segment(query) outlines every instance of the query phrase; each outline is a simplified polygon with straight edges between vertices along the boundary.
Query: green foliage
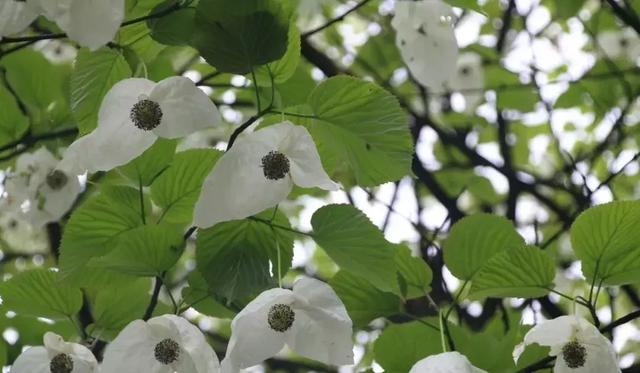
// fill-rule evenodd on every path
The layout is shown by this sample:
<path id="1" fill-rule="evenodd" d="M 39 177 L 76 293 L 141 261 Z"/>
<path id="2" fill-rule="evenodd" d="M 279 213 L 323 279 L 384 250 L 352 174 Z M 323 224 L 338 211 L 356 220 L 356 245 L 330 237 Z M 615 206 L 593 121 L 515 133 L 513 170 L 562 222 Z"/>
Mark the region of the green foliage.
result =
<path id="1" fill-rule="evenodd" d="M 440 341 L 440 333 L 438 329 L 432 321 L 425 321 L 425 323 L 430 323 L 431 326 L 415 321 L 408 323 L 391 325 L 387 326 L 375 342 L 374 349 L 376 360 L 386 371 L 395 373 L 408 372 L 414 363 L 428 356 L 442 352 L 442 347 Z"/>
<path id="2" fill-rule="evenodd" d="M 257 215 L 255 219 L 247 219 L 220 223 L 211 228 L 199 231 L 197 242 L 197 266 L 212 292 L 230 301 L 243 297 L 253 295 L 277 282 L 278 267 L 283 275 L 290 268 L 293 255 L 293 238 L 290 232 L 270 227 L 269 222 L 284 227 L 289 227 L 288 219 L 280 212 L 268 211 Z M 275 277 L 271 276 L 269 266 L 270 262 L 275 264 L 273 271 Z"/>
<path id="3" fill-rule="evenodd" d="M 286 5 L 276 1 L 252 0 L 245 0 L 237 2 L 230 2 L 223 0 L 201 0 L 198 5 L 196 13 L 196 25 L 193 36 L 193 44 L 207 61 L 219 71 L 240 74 L 250 73 L 255 67 L 272 62 L 282 57 L 287 50 L 288 28 L 292 10 Z"/>
<path id="4" fill-rule="evenodd" d="M 553 286 L 553 281 L 555 274 L 555 267 L 553 259 L 539 248 L 532 246 L 504 250 L 491 257 L 480 269 L 475 275 L 468 295 L 473 298 L 492 297 L 507 297 L 536 298 L 546 295 Z"/>
<path id="5" fill-rule="evenodd" d="M 622 201 L 609 203 L 591 208 L 584 212 L 576 219 L 571 228 L 571 241 L 573 249 L 577 257 L 582 260 L 582 269 L 584 274 L 589 280 L 594 279 L 607 285 L 618 285 L 637 282 L 640 277 L 640 231 L 638 227 L 640 223 L 640 201 Z"/>
<path id="6" fill-rule="evenodd" d="M 0 294 L 2 294 L 2 307 L 6 310 L 11 310 L 18 313 L 35 317 L 43 317 L 53 319 L 62 319 L 73 317 L 80 309 L 82 305 L 82 294 L 79 288 L 62 284 L 58 273 L 50 270 L 40 269 L 34 269 L 17 274 L 16 276 L 0 285 Z"/>
<path id="7" fill-rule="evenodd" d="M 476 214 L 462 219 L 453 226 L 443 248 L 445 264 L 456 277 L 463 280 L 470 281 L 493 256 L 505 250 L 513 250 L 526 244 L 523 239 L 517 232 L 510 221 L 500 216 L 485 214 Z"/>
<path id="8" fill-rule="evenodd" d="M 174 156 L 175 151 L 178 141 L 160 138 L 142 154 L 127 164 L 119 168 L 120 172 L 122 173 L 138 186 L 148 186 L 152 184 L 159 175 L 167 169 Z"/>
<path id="9" fill-rule="evenodd" d="M 341 76 L 328 79 L 315 88 L 309 98 L 309 104 L 317 120 L 313 120 L 307 127 L 319 145 L 319 149 L 326 167 L 342 182 L 348 185 L 374 186 L 390 181 L 394 181 L 411 172 L 411 160 L 413 148 L 405 114 L 399 105 L 396 98 L 375 84 L 345 76 Z"/>
<path id="10" fill-rule="evenodd" d="M 0 103 L 3 109 L 0 112 L 0 146 L 19 139 L 28 130 L 28 119 L 20 109 L 16 100 L 16 99 L 5 85 L 0 84 Z"/>
<path id="11" fill-rule="evenodd" d="M 71 95 L 70 99 L 72 111 L 81 135 L 88 133 L 97 127 L 98 114 L 103 98 L 115 83 L 131 76 L 132 72 L 123 54 L 118 50 L 102 48 L 94 52 L 84 49 L 80 50 L 70 80 L 70 87 Z"/>

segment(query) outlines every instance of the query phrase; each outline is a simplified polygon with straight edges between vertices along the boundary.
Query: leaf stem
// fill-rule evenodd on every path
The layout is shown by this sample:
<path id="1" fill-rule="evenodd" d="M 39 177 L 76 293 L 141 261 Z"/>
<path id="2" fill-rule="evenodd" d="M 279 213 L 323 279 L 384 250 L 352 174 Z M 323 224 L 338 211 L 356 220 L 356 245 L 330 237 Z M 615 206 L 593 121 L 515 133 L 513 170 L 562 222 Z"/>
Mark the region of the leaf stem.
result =
<path id="1" fill-rule="evenodd" d="M 310 237 L 313 237 L 313 233 L 300 231 L 295 229 L 273 223 L 268 220 L 267 220 L 253 216 L 249 217 L 248 218 L 248 219 L 266 224 L 274 228 L 287 231 L 298 234 L 303 235 Z"/>

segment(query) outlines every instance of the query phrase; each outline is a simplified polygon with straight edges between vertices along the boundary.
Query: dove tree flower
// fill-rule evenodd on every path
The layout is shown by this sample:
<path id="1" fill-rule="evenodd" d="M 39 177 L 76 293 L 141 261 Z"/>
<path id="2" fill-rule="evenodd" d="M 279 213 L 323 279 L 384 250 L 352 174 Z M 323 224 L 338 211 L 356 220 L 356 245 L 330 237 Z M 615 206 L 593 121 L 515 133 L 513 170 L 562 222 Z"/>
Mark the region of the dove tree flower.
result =
<path id="1" fill-rule="evenodd" d="M 598 45 L 606 56 L 610 58 L 626 58 L 635 63 L 640 56 L 640 40 L 635 30 L 629 28 L 625 28 L 618 31 L 605 31 L 600 33 L 597 38 Z"/>
<path id="2" fill-rule="evenodd" d="M 42 147 L 35 152 L 22 154 L 17 160 L 15 171 L 10 174 L 5 182 L 5 189 L 0 203 L 5 211 L 13 215 L 20 220 L 25 220 L 36 228 L 50 222 L 58 221 L 72 206 L 81 190 L 81 186 L 76 175 L 72 175 L 56 168 L 59 162 L 46 148 Z"/>
<path id="3" fill-rule="evenodd" d="M 61 336 L 51 332 L 46 332 L 43 338 L 44 346 L 31 347 L 22 353 L 15 361 L 10 371 L 12 373 L 89 373 L 98 372 L 98 364 L 95 357 L 90 350 L 80 344 L 65 342 Z"/>
<path id="4" fill-rule="evenodd" d="M 0 38 L 23 31 L 27 26 L 37 18 L 38 14 L 37 8 L 30 2 L 14 0 L 3 0 L 0 4 Z"/>
<path id="5" fill-rule="evenodd" d="M 217 373 L 220 368 L 218 358 L 200 330 L 184 318 L 173 315 L 163 315 L 146 321 L 136 320 L 128 324 L 107 347 L 101 369 L 101 373 L 118 373 L 139 372 L 162 373 Z"/>
<path id="6" fill-rule="evenodd" d="M 225 357 L 222 363 L 222 372 L 229 373 L 258 364 L 266 359 L 275 355 L 286 345 L 301 356 L 332 365 L 342 365 L 353 364 L 352 322 L 343 304 L 331 287 L 323 282 L 310 278 L 302 278 L 295 283 L 292 290 L 277 288 L 268 290 L 262 293 L 245 307 L 232 321 L 232 334 Z"/>
<path id="7" fill-rule="evenodd" d="M 50 20 L 54 22 L 67 34 L 69 38 L 90 49 L 95 50 L 111 41 L 114 37 L 124 19 L 125 11 L 125 0 L 26 0 L 35 6 Z"/>
<path id="8" fill-rule="evenodd" d="M 419 83 L 430 88 L 441 90 L 445 82 L 455 72 L 458 53 L 458 47 L 454 32 L 453 22 L 455 17 L 452 7 L 440 0 L 423 0 L 419 1 L 396 1 L 395 14 L 391 23 L 396 32 L 396 44 L 400 51 L 403 60 L 407 65 L 412 74 Z"/>
<path id="9" fill-rule="evenodd" d="M 409 373 L 486 373 L 484 370 L 474 367 L 465 356 L 455 351 L 451 351 L 429 356 L 415 363 L 412 367 Z"/>
<path id="10" fill-rule="evenodd" d="M 451 90 L 460 92 L 465 99 L 465 112 L 472 112 L 482 102 L 484 95 L 483 89 L 484 85 L 484 75 L 482 65 L 482 59 L 478 54 L 468 52 L 460 55 L 455 73 L 451 76 L 445 84 Z"/>
<path id="11" fill-rule="evenodd" d="M 601 372 L 620 372 L 617 362 L 616 354 L 610 341 L 600 333 L 596 327 L 583 318 L 571 314 L 571 316 L 563 316 L 543 322 L 533 327 L 525 336 L 523 342 L 516 347 L 513 353 L 514 360 L 517 361 L 527 345 L 535 343 L 550 347 L 549 356 L 556 356 L 556 360 L 553 373 Z"/>
<path id="12" fill-rule="evenodd" d="M 180 138 L 202 129 L 209 128 L 220 123 L 222 119 L 217 108 L 206 94 L 196 87 L 192 81 L 183 77 L 171 77 L 156 83 L 147 79 L 135 78 L 125 79 L 115 84 L 106 95 L 101 105 L 98 115 L 98 126 L 93 132 L 76 140 L 66 151 L 59 168 L 79 175 L 85 172 L 106 171 L 125 164 L 139 156 L 159 138 Z"/>
<path id="13" fill-rule="evenodd" d="M 194 224 L 202 228 L 210 227 L 220 222 L 248 217 L 276 205 L 287 197 L 295 184 L 305 188 L 317 187 L 327 190 L 338 190 L 338 185 L 332 181 L 324 170 L 314 142 L 306 128 L 286 121 L 252 132 L 244 133 L 238 137 L 232 148 L 223 155 L 205 181 L 195 209 Z"/>

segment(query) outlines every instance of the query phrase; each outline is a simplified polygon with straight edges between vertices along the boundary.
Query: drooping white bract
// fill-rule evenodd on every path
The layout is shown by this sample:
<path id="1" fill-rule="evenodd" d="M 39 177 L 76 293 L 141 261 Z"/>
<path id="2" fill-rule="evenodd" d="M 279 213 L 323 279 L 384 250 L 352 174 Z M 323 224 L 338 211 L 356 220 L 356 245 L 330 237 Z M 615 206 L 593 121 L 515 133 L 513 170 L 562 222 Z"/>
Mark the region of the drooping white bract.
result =
<path id="1" fill-rule="evenodd" d="M 486 373 L 484 370 L 474 367 L 465 356 L 455 351 L 451 352 L 446 352 L 429 356 L 415 363 L 412 367 L 409 373 Z"/>
<path id="2" fill-rule="evenodd" d="M 38 14 L 37 9 L 29 2 L 10 0 L 0 1 L 0 38 L 23 31 L 29 24 L 35 20 Z"/>
<path id="3" fill-rule="evenodd" d="M 614 59 L 619 58 L 626 58 L 633 62 L 637 62 L 638 58 L 640 58 L 640 40 L 635 30 L 627 27 L 619 31 L 606 31 L 599 33 L 597 39 L 598 45 L 607 57 Z"/>
<path id="4" fill-rule="evenodd" d="M 460 55 L 455 73 L 451 76 L 445 84 L 449 90 L 461 92 L 465 99 L 465 112 L 472 112 L 482 102 L 484 93 L 482 89 L 484 86 L 484 72 L 482 66 L 482 59 L 478 54 L 468 52 Z"/>
<path id="5" fill-rule="evenodd" d="M 392 25 L 396 32 L 396 44 L 400 51 L 402 58 L 414 77 L 420 84 L 439 91 L 443 89 L 443 83 L 455 73 L 458 48 L 453 26 L 454 16 L 453 9 L 447 4 L 440 0 L 422 0 L 420 1 L 395 1 L 395 15 L 392 20 Z"/>
<path id="6" fill-rule="evenodd" d="M 302 278 L 295 283 L 292 291 L 278 288 L 265 291 L 245 307 L 232 321 L 232 334 L 222 366 L 222 373 L 237 372 L 241 369 L 255 365 L 276 354 L 286 345 L 299 355 L 331 365 L 344 365 L 353 364 L 352 323 L 343 304 L 331 287 L 320 281 L 310 278 Z"/>
<path id="7" fill-rule="evenodd" d="M 254 131 L 240 135 L 231 149 L 223 155 L 205 181 L 195 209 L 194 224 L 202 228 L 210 227 L 220 222 L 244 218 L 260 212 L 276 205 L 286 198 L 294 184 L 305 188 L 318 187 L 327 190 L 336 190 L 339 186 L 331 180 L 324 170 L 314 142 L 306 128 L 287 121 Z"/>
<path id="8" fill-rule="evenodd" d="M 173 315 L 164 315 L 150 319 L 146 322 L 142 320 L 136 320 L 128 324 L 112 342 L 107 347 L 101 367 L 101 373 L 172 373 L 176 372 L 185 373 L 217 373 L 220 369 L 218 358 L 200 330 L 184 318 Z"/>
<path id="9" fill-rule="evenodd" d="M 39 7 L 40 11 L 50 20 L 54 22 L 67 34 L 69 38 L 90 49 L 95 50 L 113 40 L 115 35 L 124 19 L 125 11 L 125 0 L 26 0 Z"/>
<path id="10" fill-rule="evenodd" d="M 207 95 L 197 88 L 192 81 L 184 77 L 171 77 L 156 83 L 146 79 L 136 78 L 125 79 L 115 84 L 103 99 L 98 115 L 98 126 L 93 132 L 76 140 L 66 151 L 59 168 L 79 175 L 85 172 L 106 171 L 127 163 L 141 154 L 159 138 L 180 138 L 196 131 L 214 126 L 222 121 L 219 111 Z"/>
<path id="11" fill-rule="evenodd" d="M 24 153 L 17 158 L 15 171 L 11 172 L 5 181 L 5 189 L 0 201 L 3 211 L 29 223 L 35 227 L 39 227 L 47 223 L 57 221 L 71 208 L 81 190 L 81 186 L 76 175 L 66 173 L 60 170 L 55 170 L 59 162 L 46 148 L 42 147 L 34 153 Z"/>
<path id="12" fill-rule="evenodd" d="M 617 362 L 616 354 L 610 341 L 600 333 L 596 327 L 583 318 L 571 315 L 573 316 L 563 316 L 540 323 L 531 329 L 525 336 L 523 342 L 516 347 L 513 353 L 514 360 L 517 361 L 527 345 L 535 343 L 550 347 L 549 356 L 557 356 L 554 368 L 554 373 L 579 373 L 620 372 Z"/>
<path id="13" fill-rule="evenodd" d="M 98 372 L 98 364 L 95 357 L 90 350 L 79 344 L 66 342 L 58 335 L 51 332 L 46 332 L 43 338 L 44 346 L 31 347 L 22 353 L 15 361 L 9 373 L 44 373 L 59 372 L 82 373 L 89 373 Z"/>

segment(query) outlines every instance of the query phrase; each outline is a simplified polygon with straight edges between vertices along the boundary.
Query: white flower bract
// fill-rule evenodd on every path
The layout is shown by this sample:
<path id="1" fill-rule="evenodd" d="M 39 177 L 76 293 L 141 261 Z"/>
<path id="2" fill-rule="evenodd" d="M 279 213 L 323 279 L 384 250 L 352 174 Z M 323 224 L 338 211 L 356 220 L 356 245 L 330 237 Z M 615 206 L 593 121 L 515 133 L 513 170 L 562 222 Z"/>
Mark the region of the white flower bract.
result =
<path id="1" fill-rule="evenodd" d="M 245 218 L 276 205 L 286 198 L 295 184 L 304 188 L 317 187 L 327 190 L 338 190 L 338 185 L 331 180 L 324 170 L 314 142 L 306 128 L 286 121 L 253 132 L 245 133 L 239 136 L 231 149 L 223 155 L 205 181 L 195 209 L 194 224 L 202 228 L 210 227 L 220 222 Z M 285 156 L 288 162 L 288 172 L 280 178 L 267 178 L 262 165 L 264 157 L 268 156 L 272 151 Z"/>
<path id="2" fill-rule="evenodd" d="M 200 130 L 219 124 L 222 120 L 219 111 L 207 95 L 195 86 L 190 79 L 182 77 L 171 77 L 156 83 L 146 79 L 136 78 L 125 79 L 115 84 L 103 99 L 98 115 L 98 126 L 93 132 L 76 140 L 67 150 L 59 168 L 78 174 L 86 172 L 106 171 L 125 164 L 134 159 L 155 143 L 158 137 L 167 138 L 179 138 Z M 138 128 L 131 118 L 134 107 L 142 100 L 149 101 L 158 106 L 161 113 L 157 126 L 147 129 Z"/>
<path id="3" fill-rule="evenodd" d="M 423 0 L 419 1 L 395 1 L 395 15 L 392 20 L 392 25 L 396 32 L 396 44 L 400 51 L 403 60 L 407 65 L 412 74 L 419 83 L 432 89 L 441 90 L 445 82 L 455 72 L 458 53 L 458 48 L 453 26 L 455 17 L 452 7 L 440 0 Z"/>
<path id="4" fill-rule="evenodd" d="M 25 2 L 13 0 L 4 0 L 0 2 L 0 38 L 23 31 L 29 24 L 35 20 L 38 14 L 37 9 L 29 2 Z"/>
<path id="5" fill-rule="evenodd" d="M 482 59 L 478 54 L 468 52 L 460 55 L 457 64 L 457 68 L 455 72 L 448 80 L 445 84 L 451 90 L 460 92 L 465 99 L 465 112 L 473 112 L 476 107 L 482 102 L 484 95 L 483 86 L 484 88 L 484 74 L 482 64 Z"/>
<path id="6" fill-rule="evenodd" d="M 616 354 L 610 341 L 600 333 L 596 327 L 583 318 L 571 315 L 573 316 L 563 316 L 543 322 L 533 327 L 525 336 L 523 342 L 514 349 L 513 356 L 516 363 L 526 346 L 534 343 L 551 348 L 549 355 L 556 357 L 554 373 L 573 373 L 620 372 L 617 362 Z M 571 346 L 578 346 L 581 350 L 578 358 L 580 367 L 569 367 L 565 355 L 567 343 Z"/>
<path id="7" fill-rule="evenodd" d="M 200 330 L 184 318 L 173 315 L 164 315 L 153 318 L 146 322 L 142 320 L 136 320 L 128 324 L 112 342 L 107 347 L 101 369 L 101 373 L 137 373 L 141 372 L 158 373 L 215 373 L 219 371 L 219 362 L 215 353 Z M 171 356 L 161 356 L 167 352 L 166 346 L 177 347 Z M 166 363 L 160 362 L 166 358 Z M 161 346 L 165 346 L 164 351 Z"/>
<path id="8" fill-rule="evenodd" d="M 485 371 L 475 367 L 470 363 L 467 357 L 455 351 L 451 351 L 429 356 L 415 363 L 412 367 L 409 373 L 486 373 Z"/>
<path id="9" fill-rule="evenodd" d="M 232 334 L 225 357 L 222 363 L 222 372 L 229 373 L 258 364 L 266 359 L 275 355 L 286 345 L 301 356 L 328 364 L 337 365 L 353 364 L 352 322 L 343 304 L 329 285 L 311 278 L 302 278 L 295 283 L 292 290 L 278 288 L 265 291 L 245 307 L 232 321 Z M 270 324 L 270 314 L 274 306 L 293 311 L 293 316 L 281 331 L 274 330 Z"/>
<path id="10" fill-rule="evenodd" d="M 10 174 L 5 182 L 5 189 L 0 202 L 3 211 L 29 223 L 35 227 L 40 227 L 47 223 L 57 221 L 71 208 L 81 190 L 81 186 L 76 174 L 68 174 L 62 171 L 56 171 L 59 161 L 45 148 L 43 147 L 32 153 L 25 153 L 18 157 L 15 170 Z"/>
<path id="11" fill-rule="evenodd" d="M 640 40 L 635 30 L 627 27 L 619 31 L 604 31 L 598 34 L 597 39 L 598 46 L 602 49 L 602 51 L 607 57 L 615 59 L 620 58 L 626 58 L 632 62 L 636 62 L 640 56 Z"/>
<path id="12" fill-rule="evenodd" d="M 94 356 L 90 350 L 80 344 L 65 342 L 60 335 L 50 332 L 46 332 L 43 338 L 44 346 L 31 347 L 22 353 L 15 361 L 10 371 L 12 373 L 51 373 L 52 360 L 58 357 L 57 359 L 65 359 L 68 364 L 70 358 L 72 369 L 69 373 L 89 373 L 98 372 L 98 364 Z M 58 356 L 62 354 L 67 356 Z"/>

